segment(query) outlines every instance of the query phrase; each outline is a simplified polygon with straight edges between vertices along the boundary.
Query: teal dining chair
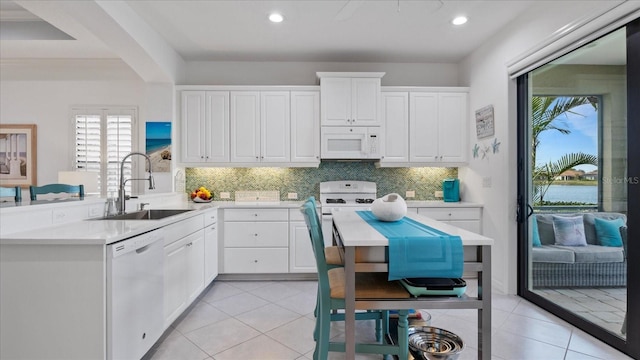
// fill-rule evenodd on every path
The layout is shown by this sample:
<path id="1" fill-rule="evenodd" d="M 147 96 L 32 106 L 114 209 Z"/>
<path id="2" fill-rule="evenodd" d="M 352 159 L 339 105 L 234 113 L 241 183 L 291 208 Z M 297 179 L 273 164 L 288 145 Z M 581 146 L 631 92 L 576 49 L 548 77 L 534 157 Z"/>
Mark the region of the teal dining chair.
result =
<path id="1" fill-rule="evenodd" d="M 325 260 L 324 244 L 321 229 L 313 202 L 307 200 L 301 208 L 310 235 L 318 272 L 318 311 L 314 333 L 316 344 L 313 360 L 327 359 L 329 351 L 345 352 L 345 342 L 330 342 L 330 321 L 344 320 L 344 314 L 332 314 L 333 310 L 342 310 L 345 306 L 345 278 L 344 267 L 329 268 Z M 356 299 L 369 299 L 397 301 L 398 299 L 409 298 L 409 294 L 397 281 L 387 281 L 387 273 L 356 273 Z M 379 328 L 376 323 L 376 339 L 379 343 L 356 343 L 356 352 L 389 355 L 398 355 L 400 359 L 408 359 L 408 310 L 398 310 L 398 345 L 384 343 L 384 337 L 379 335 Z M 382 311 L 357 308 L 357 310 L 367 310 L 367 312 L 356 312 L 356 320 L 371 318 L 384 322 L 381 330 L 388 334 L 388 310 Z"/>
<path id="2" fill-rule="evenodd" d="M 40 187 L 32 186 L 29 187 L 30 193 L 30 197 L 31 201 L 37 200 L 37 195 L 54 194 L 78 194 L 79 199 L 83 199 L 85 194 L 84 191 L 84 185 L 53 184 L 47 184 L 49 185 L 38 186 Z"/>
<path id="3" fill-rule="evenodd" d="M 14 187 L 0 187 L 0 197 L 14 197 L 14 201 L 17 202 L 22 202 L 21 189 L 18 185 Z"/>
<path id="4" fill-rule="evenodd" d="M 326 247 L 325 245 L 324 250 L 325 262 L 328 269 L 343 266 L 342 256 L 338 246 L 332 246 Z M 311 196 L 305 201 L 309 203 L 313 210 L 314 216 L 311 216 L 311 223 L 321 229 L 321 219 L 317 211 L 317 204 L 314 196 Z M 382 320 L 384 320 L 385 328 L 388 321 L 388 313 L 382 313 L 379 318 L 375 313 L 372 317 L 376 319 L 376 338 L 379 340 L 382 330 Z M 332 314 L 332 321 L 344 321 L 344 314 L 338 314 L 335 310 Z M 314 310 L 314 316 L 318 317 L 318 307 L 319 301 L 317 300 L 315 309 Z M 314 333 L 314 340 L 317 340 L 317 330 Z M 319 298 L 319 287 L 317 297 Z M 322 236 L 322 232 L 320 232 L 320 236 Z M 324 243 L 324 239 L 322 239 L 322 243 Z M 315 249 L 313 249 L 315 257 Z"/>
<path id="5" fill-rule="evenodd" d="M 327 264 L 330 268 L 339 266 L 343 266 L 344 261 L 343 260 L 342 255 L 338 246 L 325 246 L 324 253 L 325 251 L 325 257 Z M 321 227 L 321 219 L 317 212 L 317 204 L 316 200 L 314 196 L 310 196 L 307 200 L 312 204 L 315 213 L 316 223 Z"/>

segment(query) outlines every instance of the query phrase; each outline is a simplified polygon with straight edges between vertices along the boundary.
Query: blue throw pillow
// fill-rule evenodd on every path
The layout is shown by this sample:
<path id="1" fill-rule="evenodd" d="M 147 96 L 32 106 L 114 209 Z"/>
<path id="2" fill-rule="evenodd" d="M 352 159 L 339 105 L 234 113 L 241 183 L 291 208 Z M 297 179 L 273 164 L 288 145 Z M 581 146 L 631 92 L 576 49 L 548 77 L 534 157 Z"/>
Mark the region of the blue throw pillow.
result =
<path id="1" fill-rule="evenodd" d="M 621 236 L 620 231 L 620 227 L 625 226 L 624 220 L 620 218 L 612 220 L 601 219 L 599 218 L 595 218 L 595 227 L 597 238 L 598 243 L 603 246 L 616 247 L 620 247 L 623 245 Z"/>
<path id="2" fill-rule="evenodd" d="M 573 217 L 566 217 L 553 215 L 553 225 L 555 236 L 555 245 L 570 246 L 585 246 L 587 245 L 584 228 L 583 217 L 582 215 Z"/>
<path id="3" fill-rule="evenodd" d="M 535 247 L 540 247 L 542 246 L 538 229 L 538 223 L 537 219 L 534 214 L 533 219 L 531 224 L 532 228 L 532 246 Z"/>

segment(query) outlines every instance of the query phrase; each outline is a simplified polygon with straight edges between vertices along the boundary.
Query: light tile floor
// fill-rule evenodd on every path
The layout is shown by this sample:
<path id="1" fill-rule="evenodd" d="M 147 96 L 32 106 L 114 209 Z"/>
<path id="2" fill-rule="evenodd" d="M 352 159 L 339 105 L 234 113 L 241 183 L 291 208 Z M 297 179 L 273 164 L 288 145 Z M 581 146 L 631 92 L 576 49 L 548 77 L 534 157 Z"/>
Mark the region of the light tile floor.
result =
<path id="1" fill-rule="evenodd" d="M 315 343 L 312 336 L 315 321 L 313 314 L 316 297 L 316 281 L 215 281 L 172 326 L 145 356 L 142 360 L 224 360 L 228 359 L 257 360 L 311 360 Z M 614 360 L 630 358 L 542 309 L 517 296 L 493 294 L 492 319 L 492 360 L 515 360 L 536 359 L 590 360 L 599 359 Z M 431 316 L 431 325 L 447 329 L 461 336 L 466 342 L 466 347 L 459 360 L 476 359 L 477 349 L 476 310 L 426 310 Z M 357 341 L 370 341 L 373 337 L 373 322 L 358 322 Z M 344 339 L 343 324 L 332 324 L 331 333 L 337 339 Z M 356 359 L 380 359 L 381 356 L 357 354 Z M 331 352 L 329 359 L 344 359 L 344 354 Z M 473 280 L 468 282 L 468 292 L 474 292 L 477 287 Z"/>
<path id="2" fill-rule="evenodd" d="M 615 334 L 621 335 L 621 330 L 627 307 L 627 291 L 625 286 L 620 288 L 569 288 L 547 289 L 535 289 L 534 292 L 565 308 L 606 329 Z"/>

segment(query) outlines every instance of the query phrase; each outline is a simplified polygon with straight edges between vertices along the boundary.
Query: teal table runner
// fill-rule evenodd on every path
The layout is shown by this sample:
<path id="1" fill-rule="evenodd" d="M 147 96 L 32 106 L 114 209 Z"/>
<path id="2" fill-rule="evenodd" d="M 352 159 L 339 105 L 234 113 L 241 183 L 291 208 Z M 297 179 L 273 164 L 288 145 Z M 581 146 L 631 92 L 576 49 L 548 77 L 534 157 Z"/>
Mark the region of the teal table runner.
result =
<path id="1" fill-rule="evenodd" d="M 463 250 L 462 241 L 459 236 L 450 235 L 406 217 L 398 221 L 392 222 L 384 222 L 379 220 L 369 211 L 356 211 L 360 217 L 389 240 L 388 250 L 389 264 L 389 280 L 396 280 L 404 278 L 417 278 L 421 277 L 442 278 L 461 278 L 463 271 Z"/>

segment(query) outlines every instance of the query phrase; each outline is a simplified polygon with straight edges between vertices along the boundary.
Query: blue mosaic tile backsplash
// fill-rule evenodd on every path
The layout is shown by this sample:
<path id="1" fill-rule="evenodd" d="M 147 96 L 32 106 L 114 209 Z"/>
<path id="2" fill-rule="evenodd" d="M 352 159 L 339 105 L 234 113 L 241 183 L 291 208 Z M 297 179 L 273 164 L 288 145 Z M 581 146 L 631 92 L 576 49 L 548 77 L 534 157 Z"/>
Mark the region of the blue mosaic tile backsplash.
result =
<path id="1" fill-rule="evenodd" d="M 188 192 L 203 185 L 214 193 L 214 200 L 220 200 L 220 192 L 229 192 L 233 201 L 235 191 L 248 191 L 252 190 L 279 191 L 282 201 L 287 200 L 287 192 L 297 192 L 299 201 L 313 195 L 319 198 L 319 183 L 324 181 L 347 180 L 354 180 L 371 181 L 376 183 L 378 196 L 396 192 L 404 197 L 406 190 L 414 190 L 416 197 L 409 200 L 435 200 L 434 191 L 442 189 L 442 180 L 448 178 L 457 178 L 458 172 L 457 168 L 436 168 L 432 167 L 414 168 L 377 168 L 373 162 L 347 162 L 330 161 L 321 163 L 319 168 L 185 168 L 186 188 Z"/>

